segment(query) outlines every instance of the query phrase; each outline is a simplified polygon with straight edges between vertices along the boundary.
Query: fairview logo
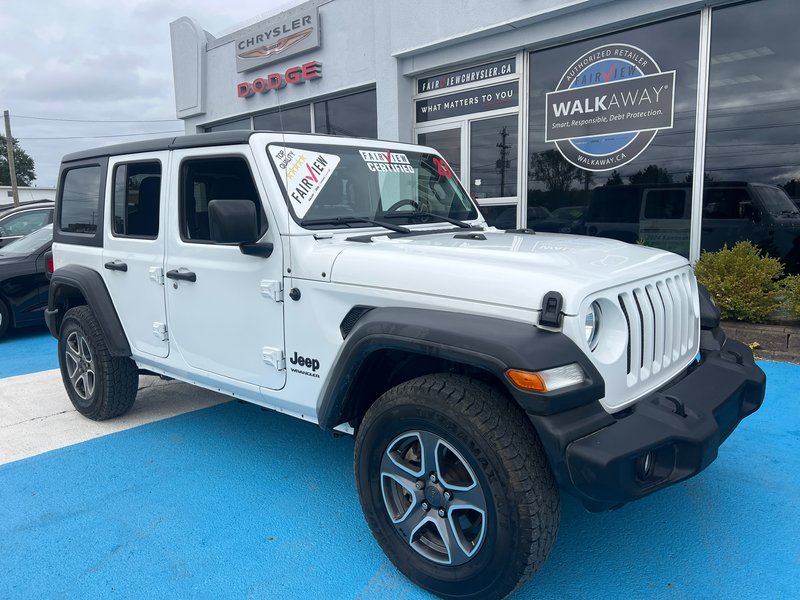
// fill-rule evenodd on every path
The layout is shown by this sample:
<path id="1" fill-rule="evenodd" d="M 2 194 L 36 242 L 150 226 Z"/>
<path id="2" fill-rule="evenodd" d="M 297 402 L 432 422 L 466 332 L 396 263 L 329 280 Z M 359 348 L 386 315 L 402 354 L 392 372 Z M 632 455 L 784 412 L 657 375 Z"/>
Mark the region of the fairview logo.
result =
<path id="1" fill-rule="evenodd" d="M 281 174 L 291 206 L 297 217 L 303 218 L 306 214 L 323 189 L 340 160 L 339 156 L 323 153 L 319 153 L 304 149 L 270 145 L 268 149 L 274 163 Z"/>
<path id="2" fill-rule="evenodd" d="M 360 153 L 363 159 L 368 162 L 393 163 L 406 164 L 410 164 L 406 154 L 388 151 L 385 152 L 381 151 L 371 151 L 359 150 Z"/>

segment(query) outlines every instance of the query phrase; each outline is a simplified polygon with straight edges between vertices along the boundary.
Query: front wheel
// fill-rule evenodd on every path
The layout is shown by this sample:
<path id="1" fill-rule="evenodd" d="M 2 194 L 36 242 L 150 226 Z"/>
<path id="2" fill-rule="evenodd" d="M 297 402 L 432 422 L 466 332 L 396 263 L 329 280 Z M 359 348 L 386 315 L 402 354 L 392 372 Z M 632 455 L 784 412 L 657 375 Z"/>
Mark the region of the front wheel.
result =
<path id="1" fill-rule="evenodd" d="M 69 309 L 65 314 L 59 331 L 58 350 L 59 363 L 63 382 L 70 399 L 76 410 L 88 418 L 99 421 L 122 415 L 129 410 L 135 401 L 138 385 L 138 371 L 135 362 L 131 358 L 111 356 L 106 344 L 101 327 L 91 309 L 85 305 Z"/>
<path id="2" fill-rule="evenodd" d="M 515 404 L 492 388 L 468 377 L 441 373 L 414 379 L 389 390 L 369 408 L 357 433 L 355 457 L 356 479 L 362 508 L 371 529 L 385 553 L 402 572 L 420 586 L 446 599 L 502 598 L 513 592 L 543 564 L 554 542 L 559 524 L 559 494 L 535 430 Z"/>

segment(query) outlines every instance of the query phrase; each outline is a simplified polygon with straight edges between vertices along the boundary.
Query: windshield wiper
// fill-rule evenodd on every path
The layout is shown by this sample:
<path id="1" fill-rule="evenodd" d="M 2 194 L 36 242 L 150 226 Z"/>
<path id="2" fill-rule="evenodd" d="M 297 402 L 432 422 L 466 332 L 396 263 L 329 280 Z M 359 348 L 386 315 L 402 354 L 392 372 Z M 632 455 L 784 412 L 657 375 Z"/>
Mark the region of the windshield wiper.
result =
<path id="1" fill-rule="evenodd" d="M 437 214 L 424 211 L 414 211 L 412 212 L 400 212 L 385 214 L 383 214 L 383 218 L 408 217 L 412 218 L 433 217 L 452 224 L 462 228 L 471 229 L 473 226 L 463 221 Z"/>
<path id="2" fill-rule="evenodd" d="M 406 234 L 412 232 L 408 228 L 383 221 L 364 217 L 350 216 L 340 216 L 338 217 L 311 219 L 304 219 L 300 221 L 300 226 L 333 225 L 350 225 L 354 223 L 366 223 L 382 227 L 400 233 Z"/>

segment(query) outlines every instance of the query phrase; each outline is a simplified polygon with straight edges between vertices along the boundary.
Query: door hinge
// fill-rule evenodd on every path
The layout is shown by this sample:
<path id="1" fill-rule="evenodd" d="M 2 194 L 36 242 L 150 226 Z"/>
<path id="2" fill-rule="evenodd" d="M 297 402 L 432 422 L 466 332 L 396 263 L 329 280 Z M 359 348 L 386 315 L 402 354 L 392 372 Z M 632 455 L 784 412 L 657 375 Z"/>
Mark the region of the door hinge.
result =
<path id="1" fill-rule="evenodd" d="M 262 357 L 264 362 L 269 365 L 274 367 L 276 370 L 281 371 L 285 370 L 286 366 L 285 354 L 284 350 L 270 347 L 264 347 L 262 350 Z"/>
<path id="2" fill-rule="evenodd" d="M 164 323 L 154 322 L 152 328 L 154 336 L 163 341 L 168 341 L 168 334 L 167 325 Z"/>
<path id="3" fill-rule="evenodd" d="M 261 294 L 267 298 L 271 298 L 276 302 L 283 302 L 283 285 L 281 281 L 267 280 L 261 280 Z"/>
<path id="4" fill-rule="evenodd" d="M 164 278 L 163 269 L 160 267 L 149 267 L 149 279 L 160 285 L 164 285 Z"/>

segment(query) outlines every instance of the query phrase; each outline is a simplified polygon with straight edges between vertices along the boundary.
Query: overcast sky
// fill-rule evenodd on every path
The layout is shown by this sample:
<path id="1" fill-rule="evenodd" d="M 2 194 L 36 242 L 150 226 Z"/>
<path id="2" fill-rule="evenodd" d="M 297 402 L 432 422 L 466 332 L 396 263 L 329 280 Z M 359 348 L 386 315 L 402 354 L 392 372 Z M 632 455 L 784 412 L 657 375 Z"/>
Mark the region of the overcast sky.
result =
<path id="1" fill-rule="evenodd" d="M 0 110 L 10 110 L 12 134 L 35 160 L 36 186 L 55 186 L 60 159 L 65 154 L 80 149 L 183 132 L 182 123 L 175 118 L 169 23 L 182 16 L 195 17 L 204 29 L 217 37 L 261 17 L 266 17 L 299 2 L 295 0 L 172 0 L 168 2 L 156 0 L 69 0 L 0 0 L 0 28 L 4 39 L 0 51 Z M 95 120 L 138 120 L 154 122 L 90 123 L 38 120 L 22 117 Z M 144 132 L 149 135 L 114 137 Z M 40 139 L 67 137 L 76 139 Z M 87 138 L 83 136 L 112 136 Z"/>

